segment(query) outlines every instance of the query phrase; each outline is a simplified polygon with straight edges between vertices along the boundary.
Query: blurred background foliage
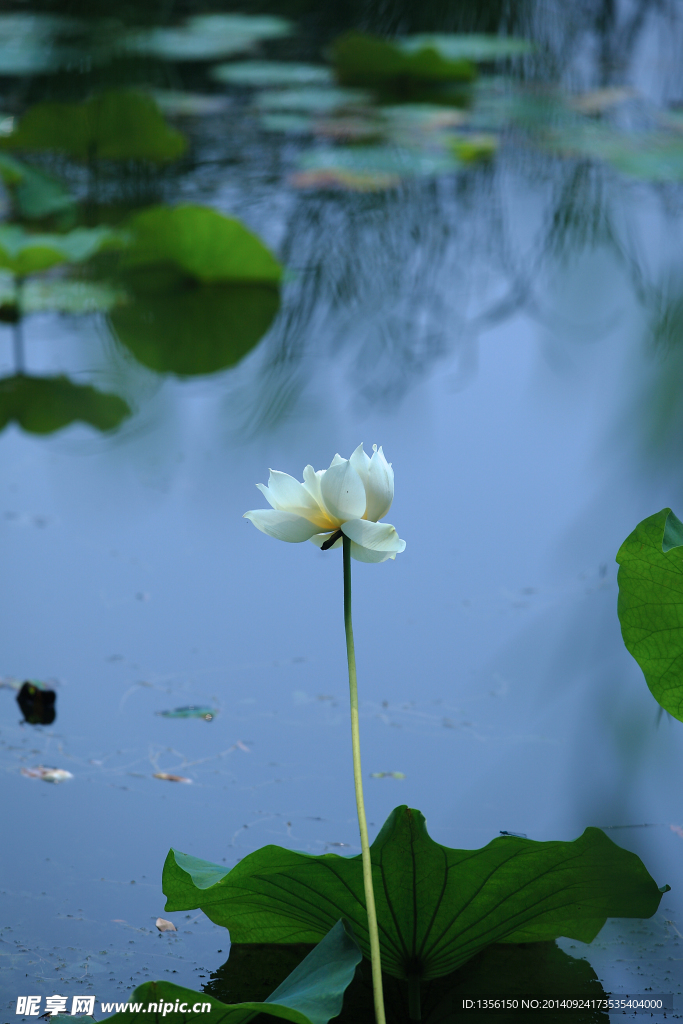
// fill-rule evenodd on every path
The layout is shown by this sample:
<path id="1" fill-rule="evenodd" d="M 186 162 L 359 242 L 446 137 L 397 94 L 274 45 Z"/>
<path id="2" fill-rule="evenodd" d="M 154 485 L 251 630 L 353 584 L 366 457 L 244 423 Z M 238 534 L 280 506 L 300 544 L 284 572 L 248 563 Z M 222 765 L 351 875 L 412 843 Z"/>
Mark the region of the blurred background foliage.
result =
<path id="1" fill-rule="evenodd" d="M 683 179 L 683 118 L 677 105 L 681 85 L 669 81 L 658 96 L 633 88 L 628 75 L 655 15 L 678 31 L 675 4 L 644 1 L 626 8 L 607 0 L 572 5 L 496 2 L 356 3 L 272 2 L 251 4 L 247 15 L 237 2 L 111 4 L 47 1 L 31 5 L 10 4 L 0 16 L 0 80 L 5 83 L 0 118 L 0 171 L 7 195 L 5 217 L 32 233 L 118 225 L 135 251 L 134 212 L 190 197 L 198 209 L 216 187 L 201 183 L 220 168 L 233 196 L 224 212 L 255 212 L 254 201 L 279 192 L 292 208 L 267 259 L 285 270 L 285 279 L 197 274 L 172 258 L 133 275 L 130 258 L 100 255 L 59 272 L 60 283 L 89 285 L 118 299 L 101 307 L 115 339 L 146 368 L 183 377 L 215 373 L 236 366 L 258 346 L 245 424 L 249 430 L 286 416 L 306 387 L 322 315 L 331 352 L 352 348 L 345 361 L 361 400 L 395 402 L 455 344 L 461 351 L 464 376 L 478 334 L 523 309 L 545 322 L 558 316 L 548 296 L 548 280 L 586 251 L 611 250 L 622 265 L 647 321 L 646 344 L 657 357 L 639 408 L 653 411 L 642 437 L 651 450 L 681 433 L 676 361 L 679 316 L 668 299 L 677 266 L 648 266 L 636 225 L 624 225 L 619 194 L 640 180 L 664 203 L 666 188 Z M 524 254 L 515 254 L 507 222 L 508 182 L 520 177 L 546 194 L 544 221 Z M 484 263 L 507 280 L 506 294 L 464 296 L 468 276 Z M 473 266 L 450 287 L 443 258 L 452 261 L 468 232 Z M 395 308 L 377 333 L 377 293 L 395 296 Z M 413 283 L 408 311 L 400 268 L 410 265 Z M 468 227 L 453 222 L 454 207 L 467 211 Z M 209 244 L 203 256 L 206 265 L 217 257 Z M 246 259 L 237 243 L 234 263 Z M 593 64 L 581 63 L 588 46 Z"/>

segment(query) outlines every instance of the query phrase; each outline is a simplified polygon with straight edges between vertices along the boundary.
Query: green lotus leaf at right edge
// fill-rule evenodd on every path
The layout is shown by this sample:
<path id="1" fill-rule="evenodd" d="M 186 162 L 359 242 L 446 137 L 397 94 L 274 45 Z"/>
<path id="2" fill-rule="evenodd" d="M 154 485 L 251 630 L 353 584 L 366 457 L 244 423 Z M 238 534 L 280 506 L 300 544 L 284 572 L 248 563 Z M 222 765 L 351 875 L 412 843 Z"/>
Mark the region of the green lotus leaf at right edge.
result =
<path id="1" fill-rule="evenodd" d="M 622 544 L 617 555 L 619 592 L 618 611 L 624 643 L 643 671 L 648 687 L 661 707 L 679 720 L 683 722 L 683 524 L 668 507 L 640 522 Z"/>

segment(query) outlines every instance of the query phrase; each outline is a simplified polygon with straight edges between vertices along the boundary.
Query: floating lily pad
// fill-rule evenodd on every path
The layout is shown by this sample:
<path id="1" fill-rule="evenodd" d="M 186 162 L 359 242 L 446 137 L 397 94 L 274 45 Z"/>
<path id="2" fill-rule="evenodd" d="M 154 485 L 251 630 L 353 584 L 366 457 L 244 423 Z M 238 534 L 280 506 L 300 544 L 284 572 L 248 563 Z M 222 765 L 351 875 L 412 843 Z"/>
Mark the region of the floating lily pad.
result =
<path id="1" fill-rule="evenodd" d="M 126 243 L 122 233 L 106 227 L 90 228 L 79 228 L 65 234 L 29 234 L 21 227 L 14 225 L 0 226 L 0 268 L 5 268 L 20 277 L 43 271 L 63 263 L 78 263 L 86 260 L 105 248 L 116 248 Z"/>
<path id="2" fill-rule="evenodd" d="M 73 48 L 65 48 L 59 37 L 70 31 L 74 24 L 73 20 L 54 15 L 14 13 L 16 14 L 0 14 L 0 75 L 7 76 L 32 75 L 56 70 L 68 59 L 74 56 Z"/>
<path id="3" fill-rule="evenodd" d="M 643 671 L 648 687 L 659 704 L 679 721 L 683 721 L 683 525 L 668 507 L 642 521 L 622 544 L 617 555 L 619 592 L 618 611 L 624 643 Z"/>
<path id="4" fill-rule="evenodd" d="M 177 1024 L 181 1022 L 200 1021 L 205 1014 L 191 1008 L 198 1004 L 209 1004 L 213 1024 L 245 1024 L 259 1014 L 287 1020 L 296 1024 L 326 1024 L 340 1013 L 346 989 L 353 978 L 361 954 L 355 941 L 339 920 L 322 940 L 277 988 L 266 999 L 228 1004 L 219 1001 L 206 992 L 200 993 L 163 981 L 149 982 L 137 987 L 130 997 L 130 1002 L 142 1007 L 136 1011 L 119 1012 L 110 1018 L 113 1024 L 147 1024 L 146 1010 L 150 1003 L 162 1004 L 163 1019 Z M 184 1004 L 187 1010 L 174 1012 L 177 1004 Z M 73 1017 L 55 1018 L 63 1024 Z"/>
<path id="5" fill-rule="evenodd" d="M 423 103 L 406 103 L 392 106 L 388 105 L 380 107 L 379 114 L 389 130 L 393 132 L 431 133 L 462 126 L 468 119 L 468 112 L 460 109 L 433 104 Z"/>
<path id="6" fill-rule="evenodd" d="M 199 61 L 212 60 L 247 51 L 262 40 L 286 36 L 291 30 L 290 22 L 278 17 L 266 15 L 216 14 L 191 17 L 182 26 L 167 28 L 154 28 L 131 33 L 126 41 L 126 47 L 133 52 L 148 54 L 165 60 L 186 61 Z"/>
<path id="7" fill-rule="evenodd" d="M 134 216 L 128 224 L 134 241 L 124 255 L 123 266 L 129 268 L 153 264 L 172 263 L 196 280 L 205 283 L 215 283 L 220 281 L 279 282 L 282 272 L 281 266 L 263 243 L 238 220 L 225 216 L 210 208 L 196 205 L 183 205 L 172 208 L 163 206 L 149 208 Z"/>
<path id="8" fill-rule="evenodd" d="M 76 384 L 65 376 L 37 377 L 20 374 L 0 380 L 0 430 L 5 428 L 10 422 L 15 422 L 28 432 L 38 434 L 50 434 L 77 421 L 86 423 L 102 431 L 113 430 L 132 412 L 126 402 L 117 395 L 100 391 L 90 385 Z"/>
<path id="9" fill-rule="evenodd" d="M 476 75 L 476 69 L 471 60 L 445 56 L 432 42 L 406 48 L 406 42 L 391 41 L 355 32 L 351 32 L 336 40 L 331 49 L 332 59 L 337 77 L 343 85 L 404 90 L 412 83 L 438 83 L 471 81 Z"/>
<path id="10" fill-rule="evenodd" d="M 454 133 L 448 136 L 446 144 L 460 161 L 464 163 L 472 163 L 489 160 L 496 152 L 498 145 L 497 137 L 491 134 L 479 133 Z"/>
<path id="11" fill-rule="evenodd" d="M 341 168 L 329 167 L 301 171 L 293 175 L 290 179 L 290 183 L 294 188 L 301 189 L 359 192 L 377 192 L 398 187 L 401 176 L 381 171 L 354 171 Z"/>
<path id="12" fill-rule="evenodd" d="M 303 154 L 298 162 L 302 172 L 293 178 L 293 184 L 298 187 L 326 187 L 335 182 L 341 187 L 363 190 L 394 187 L 403 178 L 440 175 L 458 170 L 462 165 L 454 154 L 445 151 L 433 153 L 417 148 L 382 146 L 356 146 L 347 148 L 319 149 Z"/>
<path id="13" fill-rule="evenodd" d="M 493 942 L 524 943 L 550 940 L 562 935 L 590 942 L 609 917 L 652 917 L 663 895 L 637 856 L 616 846 L 601 830 L 589 828 L 574 842 L 539 842 L 502 835 L 477 852 L 449 849 L 429 838 L 422 814 L 405 806 L 394 809 L 371 848 L 383 970 L 393 977 L 432 979 L 449 974 Z M 348 920 L 366 957 L 370 951 L 360 855 L 348 858 L 332 854 L 312 856 L 269 845 L 243 858 L 232 870 L 171 850 L 164 865 L 163 884 L 168 911 L 202 909 L 212 921 L 229 928 L 232 942 L 311 942 L 320 938 L 339 915 Z"/>
<path id="14" fill-rule="evenodd" d="M 169 710 L 155 712 L 159 716 L 172 719 L 199 718 L 206 721 L 212 721 L 217 712 L 214 708 L 203 706 L 188 706 Z"/>
<path id="15" fill-rule="evenodd" d="M 154 89 L 149 93 L 163 114 L 170 116 L 211 116 L 223 113 L 230 108 L 231 101 L 227 96 L 219 95 L 198 93 L 176 90 Z"/>
<path id="16" fill-rule="evenodd" d="M 238 61 L 214 66 L 211 71 L 211 77 L 218 81 L 235 85 L 261 88 L 266 87 L 298 87 L 316 85 L 334 85 L 334 78 L 330 70 L 325 66 L 291 62 L 263 61 Z"/>
<path id="17" fill-rule="evenodd" d="M 535 48 L 533 42 L 521 38 L 481 34 L 455 34 L 436 33 L 432 34 L 418 34 L 401 38 L 395 41 L 398 48 L 406 54 L 415 54 L 425 50 L 434 50 L 446 61 L 471 61 L 475 63 L 491 62 L 497 60 L 522 56 L 533 52 Z"/>
<path id="18" fill-rule="evenodd" d="M 620 132 L 607 125 L 591 121 L 553 134 L 548 143 L 549 147 L 562 154 L 571 156 L 582 155 L 606 161 L 622 173 L 635 178 L 652 181 L 683 181 L 683 138 L 676 133 L 652 132 L 628 134 Z"/>
<path id="19" fill-rule="evenodd" d="M 73 280 L 61 278 L 51 279 L 30 279 L 23 283 L 20 296 L 21 310 L 17 305 L 19 298 L 16 281 L 12 274 L 0 275 L 0 320 L 7 322 L 14 322 L 11 315 L 11 306 L 17 306 L 16 318 L 31 313 L 52 311 L 74 315 L 85 315 L 100 312 L 106 312 L 128 301 L 128 294 L 120 287 L 106 282 Z"/>
<path id="20" fill-rule="evenodd" d="M 291 134 L 313 134 L 315 131 L 315 123 L 311 117 L 299 114 L 265 114 L 261 116 L 260 122 L 263 128 L 267 131 L 288 133 Z"/>
<path id="21" fill-rule="evenodd" d="M 187 376 L 209 374 L 234 366 L 254 348 L 269 328 L 279 307 L 278 289 L 266 285 L 248 284 L 180 285 L 170 291 L 164 290 L 138 296 L 131 302 L 113 310 L 110 316 L 110 324 L 115 334 L 140 363 L 158 372 Z"/>
<path id="22" fill-rule="evenodd" d="M 359 89 L 312 87 L 303 89 L 265 90 L 255 95 L 254 102 L 260 110 L 302 112 L 317 114 L 326 114 L 334 111 L 356 106 L 364 106 L 370 103 L 372 98 L 369 93 Z"/>
<path id="23" fill-rule="evenodd" d="M 22 312 L 26 314 L 35 312 L 52 311 L 74 315 L 87 315 L 95 313 L 106 313 L 129 301 L 129 296 L 121 287 L 105 282 L 61 279 L 57 280 L 30 280 L 23 286 L 21 300 Z M 3 292 L 0 287 L 0 301 Z"/>
<path id="24" fill-rule="evenodd" d="M 27 219 L 39 219 L 73 209 L 75 205 L 75 198 L 61 182 L 42 171 L 19 161 L 8 154 L 0 153 L 0 175 L 5 185 L 10 191 L 18 216 Z"/>
<path id="25" fill-rule="evenodd" d="M 163 162 L 175 160 L 183 154 L 188 144 L 181 133 L 167 125 L 157 105 L 150 95 L 130 90 L 109 90 L 80 103 L 45 102 L 34 105 L 23 115 L 14 131 L 0 141 L 1 148 L 28 151 L 51 151 L 63 153 L 77 160 L 87 162 L 97 159 Z"/>

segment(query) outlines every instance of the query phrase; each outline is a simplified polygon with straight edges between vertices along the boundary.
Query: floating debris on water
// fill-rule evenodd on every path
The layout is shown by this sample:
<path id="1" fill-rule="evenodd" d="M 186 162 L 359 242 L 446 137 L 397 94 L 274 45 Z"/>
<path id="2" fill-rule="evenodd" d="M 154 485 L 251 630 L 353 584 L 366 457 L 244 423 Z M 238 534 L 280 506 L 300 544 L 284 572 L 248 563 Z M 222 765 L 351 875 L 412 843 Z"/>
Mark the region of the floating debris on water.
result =
<path id="1" fill-rule="evenodd" d="M 29 724 L 51 725 L 54 721 L 56 716 L 55 704 L 57 694 L 45 683 L 38 680 L 27 680 L 21 686 L 16 698 L 25 720 Z"/>
<path id="2" fill-rule="evenodd" d="M 180 783 L 191 784 L 192 780 L 186 777 L 164 772 L 154 773 L 153 777 L 158 779 Z"/>
<path id="3" fill-rule="evenodd" d="M 392 778 L 402 780 L 406 778 L 406 774 L 401 772 L 395 771 L 390 772 L 379 772 L 371 773 L 370 778 Z"/>
<path id="4" fill-rule="evenodd" d="M 199 718 L 206 721 L 211 721 L 218 712 L 216 709 L 206 706 L 186 706 L 175 709 L 155 712 L 158 716 L 175 719 L 178 718 Z"/>
<path id="5" fill-rule="evenodd" d="M 158 917 L 155 922 L 157 929 L 161 932 L 178 931 L 174 923 L 168 920 Z"/>
<path id="6" fill-rule="evenodd" d="M 39 765 L 31 768 L 22 767 L 21 772 L 25 777 L 39 779 L 47 782 L 58 783 L 65 781 L 74 777 L 69 771 L 57 768 Z"/>
<path id="7" fill-rule="evenodd" d="M 508 831 L 502 830 L 498 833 L 503 836 L 508 836 L 522 838 L 526 839 L 528 838 L 527 834 Z"/>

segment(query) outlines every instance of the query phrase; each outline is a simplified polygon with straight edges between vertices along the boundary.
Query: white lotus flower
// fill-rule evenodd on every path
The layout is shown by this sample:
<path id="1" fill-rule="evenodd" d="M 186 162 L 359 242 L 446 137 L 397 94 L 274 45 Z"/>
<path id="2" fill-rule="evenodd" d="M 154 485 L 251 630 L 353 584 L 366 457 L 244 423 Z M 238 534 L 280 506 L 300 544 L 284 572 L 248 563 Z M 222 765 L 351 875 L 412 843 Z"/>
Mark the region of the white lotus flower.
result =
<path id="1" fill-rule="evenodd" d="M 263 532 L 277 539 L 296 543 L 309 540 L 325 550 L 342 545 L 342 533 L 351 540 L 350 554 L 357 560 L 367 562 L 382 562 L 405 550 L 405 541 L 401 540 L 393 525 L 378 522 L 388 512 L 393 500 L 394 476 L 391 464 L 387 463 L 381 447 L 374 445 L 372 458 L 365 453 L 361 443 L 348 460 L 337 454 L 328 469 L 316 471 L 309 465 L 304 468 L 302 483 L 286 473 L 271 470 L 268 485 L 256 484 L 271 505 L 271 509 L 248 511 L 244 516 Z"/>

